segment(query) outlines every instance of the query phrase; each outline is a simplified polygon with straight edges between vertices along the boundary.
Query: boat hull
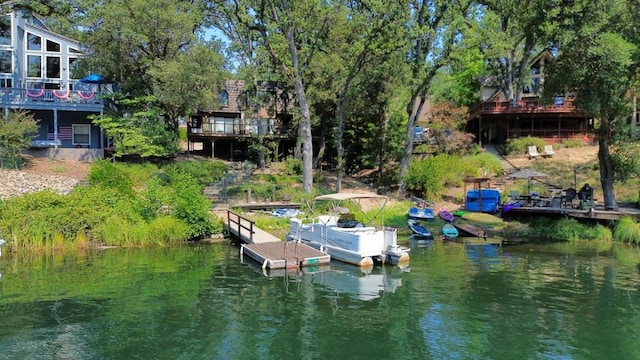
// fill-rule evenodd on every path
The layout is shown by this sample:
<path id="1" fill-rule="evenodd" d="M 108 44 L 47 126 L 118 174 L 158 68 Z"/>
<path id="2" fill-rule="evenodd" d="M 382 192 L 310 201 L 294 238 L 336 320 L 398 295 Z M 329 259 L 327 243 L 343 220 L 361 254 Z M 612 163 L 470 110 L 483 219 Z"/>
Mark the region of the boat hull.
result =
<path id="1" fill-rule="evenodd" d="M 330 255 L 332 259 L 360 266 L 369 266 L 376 262 L 397 264 L 403 261 L 408 261 L 410 249 L 402 247 L 397 245 L 397 229 L 384 227 L 380 229 L 373 227 L 360 226 L 345 228 L 338 226 L 338 218 L 334 216 L 320 216 L 312 223 L 304 225 L 300 219 L 294 218 L 290 219 L 290 229 L 287 239 L 299 241 L 322 251 Z"/>
<path id="2" fill-rule="evenodd" d="M 416 220 L 408 220 L 407 224 L 410 229 L 413 233 L 422 237 L 429 238 L 433 238 L 433 237 L 430 231 Z"/>
<path id="3" fill-rule="evenodd" d="M 429 221 L 434 219 L 434 210 L 429 208 L 411 207 L 408 212 L 408 214 L 409 218 L 416 219 L 420 219 L 427 220 Z"/>

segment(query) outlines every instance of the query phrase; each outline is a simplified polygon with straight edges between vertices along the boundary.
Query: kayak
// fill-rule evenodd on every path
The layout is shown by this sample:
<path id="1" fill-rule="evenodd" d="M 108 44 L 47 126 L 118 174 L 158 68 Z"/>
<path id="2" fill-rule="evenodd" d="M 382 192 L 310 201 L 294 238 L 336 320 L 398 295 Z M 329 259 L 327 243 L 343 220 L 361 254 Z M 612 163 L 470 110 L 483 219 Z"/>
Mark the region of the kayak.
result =
<path id="1" fill-rule="evenodd" d="M 452 240 L 457 238 L 459 234 L 459 233 L 456 227 L 452 225 L 447 223 L 442 228 L 442 235 L 445 240 Z"/>
<path id="2" fill-rule="evenodd" d="M 454 215 L 445 209 L 443 208 L 441 208 L 438 213 L 438 216 L 443 220 L 447 222 L 451 222 L 455 219 Z"/>
<path id="3" fill-rule="evenodd" d="M 498 224 L 503 223 L 503 219 L 494 215 L 489 214 L 485 213 L 473 212 L 469 212 L 469 213 L 462 215 L 462 219 L 478 223 L 489 224 Z"/>

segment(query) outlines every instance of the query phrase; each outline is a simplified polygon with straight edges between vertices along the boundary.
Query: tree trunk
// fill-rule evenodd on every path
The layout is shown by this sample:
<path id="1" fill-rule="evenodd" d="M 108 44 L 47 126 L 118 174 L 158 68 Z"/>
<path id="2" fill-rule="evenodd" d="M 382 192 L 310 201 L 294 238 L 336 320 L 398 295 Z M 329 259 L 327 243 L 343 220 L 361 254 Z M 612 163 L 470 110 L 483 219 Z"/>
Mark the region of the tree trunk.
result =
<path id="1" fill-rule="evenodd" d="M 404 153 L 401 164 L 399 178 L 400 176 L 400 181 L 398 185 L 397 194 L 398 198 L 404 198 L 406 195 L 406 177 L 411 158 L 413 151 L 413 147 L 414 133 L 417 120 L 425 103 L 425 98 L 415 95 L 414 95 L 410 103 L 412 107 L 410 110 L 410 115 L 408 120 Z"/>
<path id="2" fill-rule="evenodd" d="M 614 174 L 613 161 L 609 150 L 610 140 L 610 135 L 611 131 L 608 117 L 606 114 L 601 116 L 601 125 L 598 136 L 598 141 L 599 147 L 598 156 L 600 172 L 600 180 L 602 188 L 604 200 L 604 205 L 606 210 L 617 210 L 618 208 L 615 198 L 614 189 Z"/>

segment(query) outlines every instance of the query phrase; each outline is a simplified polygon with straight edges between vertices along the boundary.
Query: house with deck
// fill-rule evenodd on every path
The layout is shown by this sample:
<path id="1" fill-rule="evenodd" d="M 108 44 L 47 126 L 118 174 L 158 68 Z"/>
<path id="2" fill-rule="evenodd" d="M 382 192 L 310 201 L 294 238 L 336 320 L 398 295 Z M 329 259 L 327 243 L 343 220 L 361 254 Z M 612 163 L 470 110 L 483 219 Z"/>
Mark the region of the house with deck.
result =
<path id="1" fill-rule="evenodd" d="M 278 154 L 285 155 L 295 146 L 296 132 L 297 128 L 292 125 L 293 118 L 291 108 L 293 102 L 291 93 L 275 81 L 260 81 L 250 85 L 241 80 L 227 80 L 219 96 L 219 107 L 215 109 L 201 110 L 191 115 L 187 122 L 188 151 L 232 161 L 241 161 L 246 160 L 251 142 L 267 141 L 275 145 Z"/>
<path id="2" fill-rule="evenodd" d="M 528 136 L 543 138 L 547 143 L 551 144 L 567 139 L 578 139 L 586 142 L 590 140 L 590 132 L 593 128 L 593 122 L 586 114 L 575 107 L 573 103 L 573 97 L 570 93 L 557 96 L 552 104 L 544 104 L 540 101 L 541 91 L 544 84 L 544 66 L 554 59 L 548 51 L 543 51 L 530 62 L 529 71 L 529 80 L 518 98 L 517 103 L 506 97 L 504 92 L 493 76 L 481 80 L 481 102 L 469 111 L 466 127 L 467 132 L 474 134 L 478 142 L 482 144 L 487 143 L 503 144 L 510 139 Z"/>
<path id="3" fill-rule="evenodd" d="M 15 10 L 5 15 L 0 24 L 0 108 L 5 116 L 11 111 L 22 110 L 31 113 L 39 124 L 39 131 L 28 152 L 35 156 L 43 156 L 61 159 L 88 160 L 104 157 L 105 138 L 100 128 L 92 124 L 88 117 L 93 114 L 102 114 L 105 108 L 105 101 L 101 93 L 110 92 L 110 85 L 83 81 L 72 71 L 78 60 L 84 56 L 83 47 L 79 42 L 51 31 L 41 20 L 24 10 Z"/>

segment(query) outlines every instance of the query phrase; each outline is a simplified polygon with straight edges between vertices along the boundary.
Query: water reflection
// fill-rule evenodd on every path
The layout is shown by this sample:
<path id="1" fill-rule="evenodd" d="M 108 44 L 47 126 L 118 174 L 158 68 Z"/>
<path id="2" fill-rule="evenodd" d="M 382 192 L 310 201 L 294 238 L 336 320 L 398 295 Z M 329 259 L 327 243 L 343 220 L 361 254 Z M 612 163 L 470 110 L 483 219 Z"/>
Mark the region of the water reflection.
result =
<path id="1" fill-rule="evenodd" d="M 385 293 L 394 293 L 402 284 L 402 272 L 408 272 L 410 268 L 389 265 L 381 266 L 361 267 L 335 262 L 327 265 L 288 269 L 263 269 L 256 261 L 248 261 L 244 263 L 256 272 L 270 279 L 279 278 L 286 278 L 285 286 L 289 286 L 289 282 L 310 283 L 316 288 L 320 287 L 324 292 L 328 290 L 331 296 L 345 295 L 353 299 L 364 301 L 368 301 L 379 298 Z"/>
<path id="2" fill-rule="evenodd" d="M 500 265 L 501 262 L 500 257 L 499 246 L 494 244 L 464 244 L 466 256 L 470 263 L 480 270 L 488 270 L 493 269 Z"/>

